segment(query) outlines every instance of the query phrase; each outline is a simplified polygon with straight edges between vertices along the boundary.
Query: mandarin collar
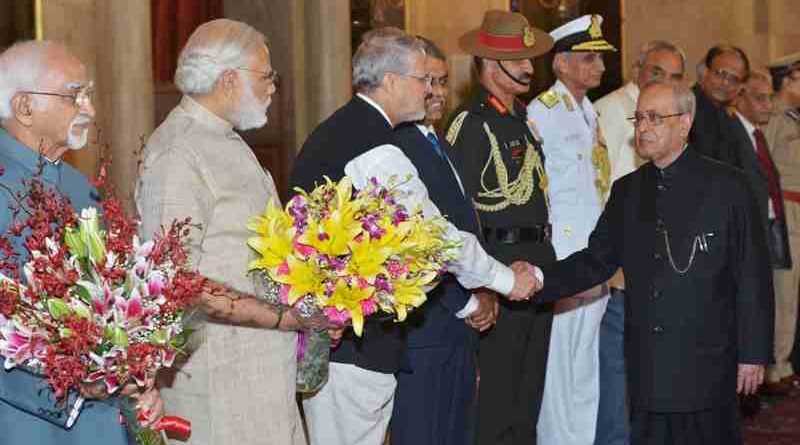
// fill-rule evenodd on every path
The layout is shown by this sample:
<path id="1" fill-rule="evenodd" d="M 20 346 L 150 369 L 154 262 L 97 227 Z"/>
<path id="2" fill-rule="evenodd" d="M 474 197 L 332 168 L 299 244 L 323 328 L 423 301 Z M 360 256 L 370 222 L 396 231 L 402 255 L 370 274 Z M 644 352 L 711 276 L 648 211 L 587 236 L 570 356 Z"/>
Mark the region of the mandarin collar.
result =
<path id="1" fill-rule="evenodd" d="M 215 114 L 206 108 L 188 95 L 184 95 L 179 105 L 188 115 L 194 118 L 203 125 L 216 132 L 227 134 L 233 132 L 233 126 L 231 123 Z"/>
<path id="2" fill-rule="evenodd" d="M 51 161 L 36 151 L 23 144 L 12 136 L 4 129 L 0 128 L 0 147 L 2 147 L 2 157 L 9 159 L 31 173 L 35 173 L 38 169 L 40 160 L 43 161 L 41 174 L 44 179 L 52 182 L 58 179 L 62 163 L 60 159 L 56 161 Z"/>

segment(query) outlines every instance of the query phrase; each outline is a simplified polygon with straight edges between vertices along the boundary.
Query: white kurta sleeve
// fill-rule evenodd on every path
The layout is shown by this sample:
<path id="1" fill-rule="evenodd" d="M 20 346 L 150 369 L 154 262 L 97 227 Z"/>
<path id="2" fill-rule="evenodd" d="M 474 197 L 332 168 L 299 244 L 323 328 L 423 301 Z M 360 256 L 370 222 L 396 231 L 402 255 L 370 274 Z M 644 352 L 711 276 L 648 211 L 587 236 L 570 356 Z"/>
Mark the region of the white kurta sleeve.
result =
<path id="1" fill-rule="evenodd" d="M 426 187 L 419 177 L 417 170 L 401 150 L 396 146 L 387 144 L 376 147 L 348 162 L 345 168 L 345 174 L 349 176 L 357 189 L 364 188 L 370 179 L 374 177 L 379 183 L 386 184 L 394 175 L 404 183 L 398 188 L 407 194 L 398 200 L 410 210 L 420 206 L 425 217 L 441 216 L 440 211 L 430 199 Z M 449 271 L 455 275 L 460 284 L 469 289 L 485 287 L 507 296 L 514 286 L 514 274 L 512 270 L 489 255 L 483 248 L 474 234 L 458 230 L 453 224 L 448 222 L 445 237 L 460 242 L 461 246 L 458 258 L 450 266 Z"/>

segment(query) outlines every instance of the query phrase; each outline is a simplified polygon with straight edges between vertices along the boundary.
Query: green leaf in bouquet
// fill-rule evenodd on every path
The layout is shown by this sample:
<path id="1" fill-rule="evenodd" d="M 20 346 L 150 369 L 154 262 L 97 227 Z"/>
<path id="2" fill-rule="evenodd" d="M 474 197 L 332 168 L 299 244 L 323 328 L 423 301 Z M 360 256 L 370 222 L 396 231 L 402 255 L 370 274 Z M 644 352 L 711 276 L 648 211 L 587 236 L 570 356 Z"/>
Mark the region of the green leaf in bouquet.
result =
<path id="1" fill-rule="evenodd" d="M 59 330 L 59 334 L 60 338 L 67 338 L 71 336 L 72 336 L 73 332 L 71 329 L 67 328 L 60 328 Z"/>
<path id="2" fill-rule="evenodd" d="M 74 294 L 83 302 L 88 304 L 91 300 L 91 294 L 88 289 L 83 286 L 79 284 L 74 287 Z"/>
<path id="3" fill-rule="evenodd" d="M 70 226 L 66 228 L 64 238 L 65 243 L 72 254 L 82 258 L 87 256 L 87 251 L 86 247 L 81 240 L 80 234 L 75 228 Z"/>
<path id="4" fill-rule="evenodd" d="M 78 300 L 72 300 L 72 311 L 78 316 L 82 318 L 89 319 L 91 318 L 91 311 L 88 305 Z"/>
<path id="5" fill-rule="evenodd" d="M 177 350 L 181 350 L 185 347 L 188 342 L 189 338 L 194 331 L 194 329 L 188 328 L 184 328 L 184 330 L 178 334 L 173 337 L 170 342 L 170 346 L 171 346 Z"/>
<path id="6" fill-rule="evenodd" d="M 112 328 L 110 341 L 116 346 L 123 347 L 127 347 L 129 343 L 128 333 L 121 327 L 117 326 Z"/>
<path id="7" fill-rule="evenodd" d="M 166 331 L 162 329 L 155 331 L 151 333 L 150 338 L 150 342 L 157 345 L 163 346 L 167 344 L 168 339 Z"/>
<path id="8" fill-rule="evenodd" d="M 68 315 L 72 314 L 72 311 L 68 305 L 62 300 L 58 298 L 51 298 L 47 300 L 47 304 L 48 312 L 56 319 L 60 319 Z"/>

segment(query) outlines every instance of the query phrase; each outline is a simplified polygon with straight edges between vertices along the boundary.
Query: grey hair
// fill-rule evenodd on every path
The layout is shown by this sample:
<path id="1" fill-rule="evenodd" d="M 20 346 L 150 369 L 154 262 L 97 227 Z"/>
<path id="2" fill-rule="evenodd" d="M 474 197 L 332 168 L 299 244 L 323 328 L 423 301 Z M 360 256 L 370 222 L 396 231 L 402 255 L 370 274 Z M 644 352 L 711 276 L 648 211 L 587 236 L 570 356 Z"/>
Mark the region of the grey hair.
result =
<path id="1" fill-rule="evenodd" d="M 435 42 L 425 37 L 417 35 L 416 38 L 422 43 L 425 53 L 427 57 L 439 60 L 446 63 L 447 59 L 446 56 L 439 46 L 437 46 Z"/>
<path id="2" fill-rule="evenodd" d="M 684 50 L 672 41 L 658 39 L 647 42 L 640 50 L 637 62 L 637 66 L 641 68 L 650 54 L 657 51 L 669 51 L 675 54 L 678 54 L 681 60 L 683 70 L 685 71 L 686 67 L 687 58 Z"/>
<path id="3" fill-rule="evenodd" d="M 412 56 L 416 53 L 425 55 L 424 44 L 416 38 L 394 27 L 381 27 L 366 33 L 352 60 L 353 74 L 352 86 L 356 92 L 368 93 L 378 88 L 382 83 L 384 75 L 388 72 L 407 74 L 411 70 Z"/>
<path id="4" fill-rule="evenodd" d="M 30 40 L 16 43 L 0 54 L 0 119 L 5 119 L 13 117 L 12 100 L 17 93 L 24 91 L 34 91 L 39 90 L 46 76 L 51 69 L 51 65 L 48 59 L 48 54 L 55 52 L 65 52 L 66 50 L 61 44 L 50 41 L 40 41 Z M 32 99 L 34 107 L 37 103 L 35 95 Z"/>
<path id="5" fill-rule="evenodd" d="M 758 68 L 760 69 L 755 69 L 750 72 L 748 79 L 748 81 L 752 79 L 757 79 L 768 83 L 771 87 L 773 82 L 771 74 L 767 70 Z"/>
<path id="6" fill-rule="evenodd" d="M 210 92 L 221 75 L 226 71 L 238 68 L 246 67 L 255 50 L 265 44 L 266 40 L 263 34 L 245 23 L 228 19 L 216 19 L 200 25 L 192 34 L 180 54 L 177 65 L 174 81 L 178 89 L 185 94 L 201 94 Z"/>

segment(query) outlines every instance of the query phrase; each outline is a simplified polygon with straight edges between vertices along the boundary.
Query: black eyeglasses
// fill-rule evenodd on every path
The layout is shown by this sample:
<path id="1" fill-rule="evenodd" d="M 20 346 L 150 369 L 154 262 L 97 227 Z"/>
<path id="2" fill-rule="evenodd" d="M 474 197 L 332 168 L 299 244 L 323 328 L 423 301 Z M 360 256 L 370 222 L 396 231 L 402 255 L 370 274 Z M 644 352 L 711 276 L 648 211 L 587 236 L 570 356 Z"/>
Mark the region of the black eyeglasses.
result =
<path id="1" fill-rule="evenodd" d="M 278 72 L 274 69 L 270 70 L 269 72 L 265 71 L 254 70 L 245 68 L 235 68 L 237 70 L 255 73 L 261 75 L 261 81 L 270 81 L 277 86 L 279 82 L 279 76 Z"/>
<path id="2" fill-rule="evenodd" d="M 662 125 L 667 118 L 675 117 L 680 116 L 687 113 L 683 112 L 673 113 L 674 114 L 661 115 L 652 110 L 649 110 L 644 112 L 637 112 L 634 116 L 627 118 L 635 127 L 637 127 L 646 121 L 650 126 L 658 126 Z"/>
<path id="3" fill-rule="evenodd" d="M 721 80 L 726 81 L 733 85 L 737 85 L 741 83 L 742 79 L 738 76 L 726 70 L 722 69 L 716 69 L 711 71 L 712 75 Z"/>
<path id="4" fill-rule="evenodd" d="M 35 91 L 20 91 L 20 93 L 26 94 L 56 97 L 70 99 L 72 106 L 79 107 L 87 105 L 91 103 L 94 90 L 93 82 L 79 88 L 73 93 L 70 94 L 62 93 Z"/>
<path id="5" fill-rule="evenodd" d="M 432 85 L 437 85 L 443 88 L 447 88 L 449 81 L 449 75 L 445 75 L 440 77 L 435 77 L 431 76 Z"/>

